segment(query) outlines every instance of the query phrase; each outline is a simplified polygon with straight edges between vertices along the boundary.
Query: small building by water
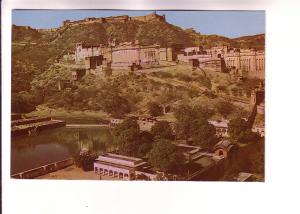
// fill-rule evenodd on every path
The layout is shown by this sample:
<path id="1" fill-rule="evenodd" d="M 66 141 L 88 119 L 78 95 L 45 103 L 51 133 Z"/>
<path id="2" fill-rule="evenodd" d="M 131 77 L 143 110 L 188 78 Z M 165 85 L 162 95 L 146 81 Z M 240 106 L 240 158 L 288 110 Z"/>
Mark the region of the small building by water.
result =
<path id="1" fill-rule="evenodd" d="M 107 175 L 105 176 L 115 177 L 119 179 L 128 180 L 133 180 L 135 177 L 135 171 L 140 169 L 148 163 L 145 162 L 139 158 L 132 157 L 121 155 L 109 153 L 108 153 L 101 155 L 95 160 L 94 165 L 94 172 L 101 175 Z"/>

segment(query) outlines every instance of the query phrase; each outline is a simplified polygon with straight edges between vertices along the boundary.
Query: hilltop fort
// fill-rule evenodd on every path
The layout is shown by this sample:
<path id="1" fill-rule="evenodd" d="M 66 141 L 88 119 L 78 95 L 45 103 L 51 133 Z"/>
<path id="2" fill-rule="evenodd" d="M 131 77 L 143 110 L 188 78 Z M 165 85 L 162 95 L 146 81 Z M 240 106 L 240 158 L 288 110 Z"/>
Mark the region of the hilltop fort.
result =
<path id="1" fill-rule="evenodd" d="M 114 23 L 118 22 L 125 23 L 128 21 L 140 21 L 144 22 L 151 21 L 161 21 L 166 22 L 165 15 L 159 15 L 154 12 L 152 13 L 144 16 L 139 16 L 131 17 L 127 15 L 117 16 L 103 17 L 97 18 L 93 17 L 89 17 L 82 20 L 73 21 L 67 20 L 63 21 L 63 26 L 74 25 L 86 24 L 95 23 Z"/>

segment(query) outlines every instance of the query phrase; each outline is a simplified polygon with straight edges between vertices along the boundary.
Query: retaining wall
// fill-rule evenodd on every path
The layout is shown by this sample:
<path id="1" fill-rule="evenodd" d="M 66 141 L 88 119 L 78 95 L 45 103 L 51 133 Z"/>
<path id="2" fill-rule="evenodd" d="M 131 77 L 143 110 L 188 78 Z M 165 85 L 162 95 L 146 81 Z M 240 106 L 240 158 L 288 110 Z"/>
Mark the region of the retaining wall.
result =
<path id="1" fill-rule="evenodd" d="M 31 179 L 40 176 L 56 171 L 67 167 L 74 164 L 74 158 L 70 158 L 64 160 L 52 163 L 36 168 L 22 172 L 13 175 L 10 177 L 17 179 Z"/>
<path id="2" fill-rule="evenodd" d="M 20 127 L 16 126 L 11 128 L 11 135 L 13 136 L 28 135 L 30 130 L 37 129 L 34 131 L 41 131 L 53 128 L 57 128 L 62 127 L 66 125 L 66 121 L 51 120 L 47 121 L 41 121 L 39 125 L 39 122 L 35 123 L 22 125 L 27 127 Z"/>
<path id="3" fill-rule="evenodd" d="M 11 126 L 22 125 L 33 123 L 45 121 L 50 121 L 51 119 L 51 117 L 41 117 L 37 118 L 33 118 L 23 119 L 15 120 L 11 122 Z"/>

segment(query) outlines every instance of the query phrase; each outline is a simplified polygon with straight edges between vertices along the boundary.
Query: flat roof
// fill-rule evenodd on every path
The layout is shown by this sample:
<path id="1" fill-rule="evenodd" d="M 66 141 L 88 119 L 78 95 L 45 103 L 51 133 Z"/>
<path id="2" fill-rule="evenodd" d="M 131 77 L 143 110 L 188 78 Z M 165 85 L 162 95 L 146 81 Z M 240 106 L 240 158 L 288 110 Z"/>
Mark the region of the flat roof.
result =
<path id="1" fill-rule="evenodd" d="M 106 162 L 97 160 L 93 163 L 97 163 L 106 165 L 118 168 L 130 170 L 134 168 L 135 167 L 130 167 L 118 164 L 113 164 L 115 163 Z"/>
<path id="2" fill-rule="evenodd" d="M 137 166 L 132 167 L 120 164 L 113 163 L 104 161 L 97 160 L 93 163 L 97 163 L 106 165 L 111 166 L 117 168 L 125 169 L 130 170 L 135 169 L 135 168 L 140 166 L 146 164 L 146 162 L 143 162 Z"/>
<path id="3" fill-rule="evenodd" d="M 115 159 L 123 160 L 133 162 L 141 161 L 142 160 L 141 158 L 137 158 L 128 156 L 121 155 L 110 153 L 106 153 L 102 155 L 99 156 L 107 157 Z"/>

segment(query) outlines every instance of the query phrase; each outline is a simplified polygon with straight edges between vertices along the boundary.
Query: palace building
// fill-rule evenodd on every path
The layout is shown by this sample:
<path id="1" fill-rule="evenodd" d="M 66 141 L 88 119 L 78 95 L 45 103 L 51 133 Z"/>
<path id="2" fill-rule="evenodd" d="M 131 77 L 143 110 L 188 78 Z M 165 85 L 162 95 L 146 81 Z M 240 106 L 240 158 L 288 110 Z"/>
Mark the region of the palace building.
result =
<path id="1" fill-rule="evenodd" d="M 265 79 L 265 55 L 264 51 L 257 51 L 249 49 L 241 50 L 235 49 L 237 50 L 232 50 L 224 54 L 224 59 L 227 67 L 230 68 L 234 68 L 247 72 L 247 76 L 249 77 L 253 77 L 261 79 Z"/>
<path id="2" fill-rule="evenodd" d="M 223 71 L 234 69 L 238 70 L 240 74 L 245 73 L 249 77 L 263 79 L 265 78 L 265 54 L 263 50 L 258 51 L 250 49 L 237 49 L 229 48 L 226 46 L 218 46 L 205 50 L 201 47 L 189 47 L 184 49 L 184 53 L 178 55 L 178 60 L 185 63 L 193 61 L 193 65 L 195 64 L 194 61 L 197 60 L 198 62 L 196 66 L 209 68 L 210 67 L 222 72 Z"/>
<path id="3" fill-rule="evenodd" d="M 128 42 L 122 43 L 116 46 L 111 49 L 112 61 L 112 65 L 111 63 L 112 68 L 117 68 L 121 69 L 125 68 L 129 68 L 132 70 L 136 69 L 144 65 L 154 65 L 159 63 L 159 45 L 152 45 L 144 46 L 140 45 L 138 41 L 134 42 L 136 43 Z"/>

